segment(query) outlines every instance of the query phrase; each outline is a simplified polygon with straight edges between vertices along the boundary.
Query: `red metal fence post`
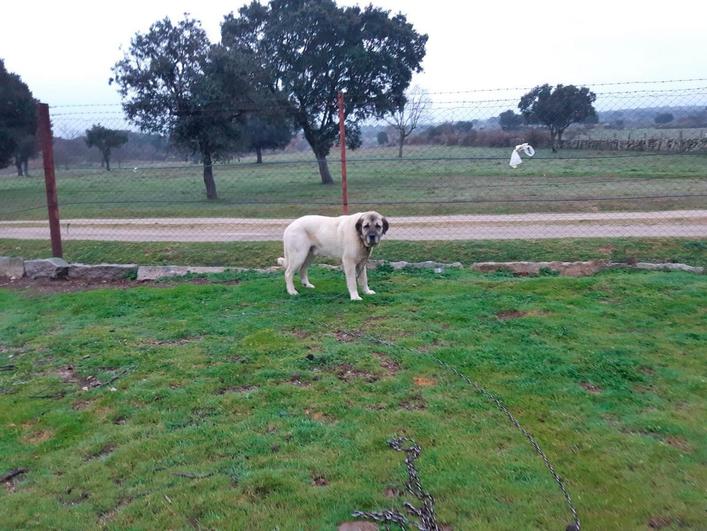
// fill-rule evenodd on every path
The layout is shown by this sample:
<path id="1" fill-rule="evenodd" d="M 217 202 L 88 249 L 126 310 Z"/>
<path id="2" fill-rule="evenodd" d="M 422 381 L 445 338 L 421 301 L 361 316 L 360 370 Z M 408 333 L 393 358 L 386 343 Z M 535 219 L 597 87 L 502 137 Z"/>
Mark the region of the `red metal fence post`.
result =
<path id="1" fill-rule="evenodd" d="M 42 103 L 38 103 L 37 109 L 38 113 L 38 136 L 43 157 L 43 161 L 49 223 L 52 251 L 53 257 L 63 257 L 62 243 L 61 239 L 57 193 L 55 174 L 52 137 L 51 125 L 48 104 Z"/>
<path id="2" fill-rule="evenodd" d="M 339 135 L 339 142 L 341 149 L 341 165 L 342 187 L 342 206 L 344 215 L 348 215 L 349 211 L 348 204 L 347 174 L 346 161 L 346 150 L 345 127 L 344 99 L 344 95 L 342 92 L 338 92 L 338 99 Z"/>

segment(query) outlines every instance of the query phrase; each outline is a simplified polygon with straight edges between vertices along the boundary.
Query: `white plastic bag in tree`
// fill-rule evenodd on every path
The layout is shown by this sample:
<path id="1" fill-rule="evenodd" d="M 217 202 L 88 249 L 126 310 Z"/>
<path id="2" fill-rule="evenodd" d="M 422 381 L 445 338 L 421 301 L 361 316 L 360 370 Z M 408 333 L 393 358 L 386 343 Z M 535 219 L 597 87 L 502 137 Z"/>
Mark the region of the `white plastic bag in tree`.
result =
<path id="1" fill-rule="evenodd" d="M 515 146 L 514 150 L 513 150 L 509 164 L 513 168 L 515 168 L 523 162 L 519 152 L 523 151 L 526 155 L 530 157 L 534 156 L 535 152 L 533 147 L 527 143 L 523 143 L 523 144 Z"/>

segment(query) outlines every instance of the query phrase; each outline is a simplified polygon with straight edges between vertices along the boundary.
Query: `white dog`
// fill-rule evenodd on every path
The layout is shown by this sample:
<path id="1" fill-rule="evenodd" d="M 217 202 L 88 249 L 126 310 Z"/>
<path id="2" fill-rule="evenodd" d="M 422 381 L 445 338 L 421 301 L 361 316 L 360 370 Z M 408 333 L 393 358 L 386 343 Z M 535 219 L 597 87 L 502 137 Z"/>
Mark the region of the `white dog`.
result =
<path id="1" fill-rule="evenodd" d="M 366 264 L 373 247 L 379 243 L 382 236 L 389 228 L 388 220 L 376 212 L 372 211 L 362 213 L 336 217 L 309 215 L 296 219 L 285 229 L 283 237 L 284 249 L 284 258 L 279 258 L 278 263 L 285 268 L 285 277 L 287 292 L 291 295 L 297 295 L 293 280 L 295 272 L 299 271 L 301 282 L 305 287 L 315 288 L 308 280 L 307 270 L 315 255 L 340 259 L 345 273 L 347 285 L 351 300 L 362 300 L 358 293 L 356 282 L 357 278 L 365 295 L 376 293 L 368 287 Z"/>

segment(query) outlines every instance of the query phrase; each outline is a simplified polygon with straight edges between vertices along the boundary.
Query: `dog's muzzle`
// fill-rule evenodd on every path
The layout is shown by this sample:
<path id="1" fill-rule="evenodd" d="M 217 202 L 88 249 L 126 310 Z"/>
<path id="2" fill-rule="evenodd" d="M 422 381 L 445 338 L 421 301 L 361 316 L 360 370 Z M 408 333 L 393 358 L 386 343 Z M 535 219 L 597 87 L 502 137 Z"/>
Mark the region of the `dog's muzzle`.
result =
<path id="1" fill-rule="evenodd" d="M 364 242 L 366 246 L 373 246 L 379 243 L 379 238 L 375 235 L 373 234 L 369 234 L 366 238 Z"/>

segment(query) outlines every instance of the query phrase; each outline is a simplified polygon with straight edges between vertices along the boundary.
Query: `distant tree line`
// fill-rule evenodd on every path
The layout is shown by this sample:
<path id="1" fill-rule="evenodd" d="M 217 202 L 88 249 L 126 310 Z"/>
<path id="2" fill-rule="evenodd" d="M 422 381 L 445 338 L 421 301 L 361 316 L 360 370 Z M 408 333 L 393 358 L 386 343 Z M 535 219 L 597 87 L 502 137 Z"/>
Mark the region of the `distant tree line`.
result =
<path id="1" fill-rule="evenodd" d="M 446 122 L 426 128 L 419 138 L 413 139 L 414 143 L 425 142 L 450 145 L 505 147 L 518 140 L 518 134 L 512 134 L 523 126 L 538 125 L 545 128 L 545 132 L 530 129 L 525 136 L 531 135 L 537 147 L 543 147 L 547 144 L 554 152 L 561 147 L 564 133 L 569 126 L 575 123 L 592 124 L 598 122 L 597 114 L 593 104 L 597 96 L 587 88 L 559 84 L 555 87 L 545 84 L 534 88 L 522 96 L 518 104 L 519 114 L 510 109 L 501 113 L 497 120 L 502 131 L 476 131 L 477 120 Z"/>

